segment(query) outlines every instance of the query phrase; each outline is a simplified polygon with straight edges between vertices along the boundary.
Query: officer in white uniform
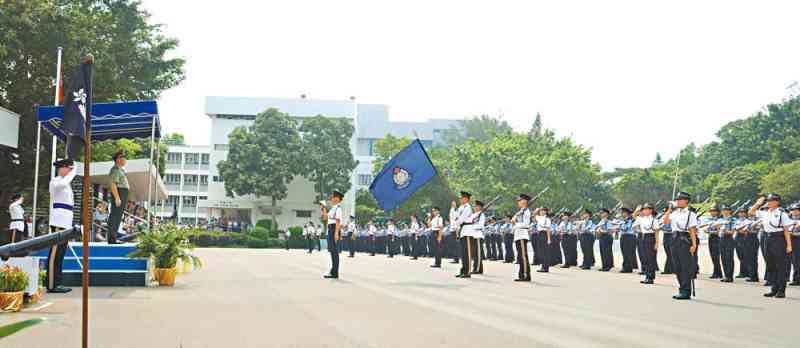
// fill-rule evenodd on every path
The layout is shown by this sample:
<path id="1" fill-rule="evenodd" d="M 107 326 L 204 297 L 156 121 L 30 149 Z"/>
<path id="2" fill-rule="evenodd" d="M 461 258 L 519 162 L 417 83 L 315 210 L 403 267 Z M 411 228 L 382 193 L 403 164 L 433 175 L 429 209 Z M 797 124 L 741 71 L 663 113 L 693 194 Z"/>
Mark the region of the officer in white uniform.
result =
<path id="1" fill-rule="evenodd" d="M 347 231 L 349 255 L 350 258 L 354 258 L 356 247 L 357 233 L 357 229 L 355 221 L 355 216 L 351 215 L 348 222 L 346 230 Z"/>
<path id="2" fill-rule="evenodd" d="M 545 207 L 537 209 L 534 213 L 534 217 L 538 231 L 539 242 L 538 240 L 539 253 L 541 254 L 541 268 L 536 272 L 544 273 L 548 273 L 550 264 L 552 261 L 549 255 L 552 241 L 552 221 L 549 216 L 549 208 Z"/>
<path id="3" fill-rule="evenodd" d="M 322 206 L 323 212 L 323 216 L 326 216 L 327 228 L 327 247 L 331 256 L 332 266 L 329 274 L 323 276 L 327 278 L 337 279 L 339 276 L 339 251 L 338 244 L 341 240 L 341 232 L 343 216 L 341 206 L 341 202 L 343 198 L 343 194 L 337 190 L 333 190 L 329 198 L 332 205 L 329 210 L 324 206 Z"/>
<path id="4" fill-rule="evenodd" d="M 435 261 L 431 268 L 441 268 L 441 262 L 443 250 L 444 236 L 444 221 L 440 213 L 440 207 L 433 207 L 431 216 L 428 223 L 428 226 L 432 232 L 430 237 L 433 241 L 434 248 L 433 249 Z"/>
<path id="5" fill-rule="evenodd" d="M 10 243 L 15 243 L 18 237 L 22 239 L 25 228 L 24 210 L 22 206 L 23 198 L 21 194 L 15 194 L 11 199 L 9 207 L 10 220 L 9 229 L 10 237 L 9 239 Z"/>
<path id="6" fill-rule="evenodd" d="M 474 206 L 475 206 L 475 210 L 471 218 L 472 224 L 467 226 L 467 228 L 472 230 L 473 242 L 473 249 L 475 252 L 473 259 L 473 263 L 472 274 L 483 274 L 483 268 L 484 248 L 483 244 L 485 223 L 486 219 L 482 209 L 484 205 L 482 201 L 476 200 Z"/>
<path id="7" fill-rule="evenodd" d="M 670 224 L 675 237 L 672 245 L 673 263 L 674 270 L 679 284 L 679 294 L 672 297 L 677 300 L 689 300 L 691 296 L 692 277 L 696 274 L 696 262 L 693 256 L 696 254 L 698 243 L 697 237 L 698 221 L 697 214 L 689 209 L 688 205 L 691 197 L 687 192 L 679 192 L 676 197 L 675 208 L 670 204 L 663 217 L 663 223 Z"/>
<path id="8" fill-rule="evenodd" d="M 53 164 L 56 168 L 56 176 L 50 180 L 49 189 L 51 201 L 50 212 L 50 221 L 49 221 L 51 232 L 54 232 L 73 228 L 73 210 L 74 198 L 71 183 L 76 174 L 72 160 L 66 159 L 57 161 Z M 68 246 L 67 242 L 51 246 L 48 258 L 47 276 L 46 283 L 47 291 L 51 293 L 65 293 L 72 290 L 61 285 L 62 279 L 62 271 L 64 255 Z"/>
<path id="9" fill-rule="evenodd" d="M 791 234 L 788 228 L 794 223 L 780 206 L 781 197 L 773 193 L 766 197 L 762 197 L 750 208 L 749 215 L 756 217 L 761 224 L 766 237 L 765 257 L 767 265 L 767 272 L 770 279 L 766 280 L 772 284 L 771 291 L 763 296 L 768 297 L 785 298 L 786 282 L 787 254 L 792 254 Z M 766 202 L 768 206 L 767 210 L 762 211 L 758 209 Z"/>
<path id="10" fill-rule="evenodd" d="M 411 215 L 410 235 L 408 237 L 411 250 L 411 260 L 417 260 L 420 255 L 422 250 L 422 246 L 421 227 L 415 215 Z"/>
<path id="11" fill-rule="evenodd" d="M 454 217 L 453 225 L 461 246 L 461 253 L 460 257 L 462 265 L 461 272 L 455 277 L 462 278 L 471 278 L 470 269 L 474 250 L 472 248 L 474 233 L 474 229 L 469 227 L 473 222 L 473 213 L 471 205 L 469 203 L 471 196 L 470 192 L 462 191 L 459 198 L 460 205 L 455 210 L 456 204 L 455 200 L 451 204 L 451 218 Z"/>
<path id="12" fill-rule="evenodd" d="M 370 256 L 375 256 L 376 244 L 376 240 L 377 228 L 373 222 L 368 223 L 367 238 L 368 247 L 370 254 Z"/>
<path id="13" fill-rule="evenodd" d="M 633 225 L 633 229 L 639 234 L 643 241 L 642 254 L 642 268 L 646 278 L 639 283 L 646 284 L 653 284 L 656 276 L 657 260 L 657 251 L 659 247 L 659 234 L 660 224 L 656 219 L 654 215 L 654 206 L 646 202 L 643 206 L 637 207 L 634 213 L 636 219 Z"/>
<path id="14" fill-rule="evenodd" d="M 518 277 L 515 281 L 531 282 L 531 274 L 528 253 L 528 243 L 531 220 L 531 212 L 528 206 L 531 197 L 526 194 L 520 194 L 515 198 L 519 211 L 509 219 L 513 222 L 513 241 L 516 247 L 517 261 L 519 265 Z"/>
<path id="15" fill-rule="evenodd" d="M 388 249 L 388 257 L 393 259 L 395 252 L 396 245 L 400 237 L 400 233 L 397 228 L 393 220 L 389 219 L 386 230 L 386 234 Z"/>

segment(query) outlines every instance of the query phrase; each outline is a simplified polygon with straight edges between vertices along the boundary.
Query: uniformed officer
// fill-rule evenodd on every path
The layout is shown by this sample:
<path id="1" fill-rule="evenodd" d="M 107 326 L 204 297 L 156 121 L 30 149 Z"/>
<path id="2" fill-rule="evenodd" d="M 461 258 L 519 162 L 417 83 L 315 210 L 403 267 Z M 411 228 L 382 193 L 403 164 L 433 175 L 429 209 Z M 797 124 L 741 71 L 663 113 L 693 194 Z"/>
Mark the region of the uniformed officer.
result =
<path id="1" fill-rule="evenodd" d="M 746 282 L 759 282 L 758 269 L 758 258 L 759 242 L 757 234 L 753 228 L 753 221 L 748 218 L 748 213 L 746 209 L 742 207 L 737 210 L 737 216 L 735 228 L 736 234 L 735 239 L 739 241 L 736 246 L 736 253 L 740 255 L 740 274 L 735 278 L 747 278 Z"/>
<path id="2" fill-rule="evenodd" d="M 639 234 L 642 241 L 642 270 L 646 278 L 640 282 L 643 284 L 653 284 L 656 276 L 657 258 L 657 251 L 659 247 L 659 235 L 660 224 L 656 219 L 654 215 L 654 206 L 649 203 L 645 204 L 637 208 L 633 215 L 637 217 L 634 223 L 634 228 Z"/>
<path id="3" fill-rule="evenodd" d="M 129 185 L 127 177 L 124 168 L 126 161 L 126 155 L 124 151 L 119 151 L 113 155 L 114 164 L 109 173 L 111 183 L 110 188 L 112 196 L 108 226 L 107 244 L 117 244 L 116 237 L 122 221 L 124 209 L 126 205 L 127 201 Z"/>
<path id="4" fill-rule="evenodd" d="M 444 221 L 440 214 L 440 207 L 433 207 L 428 222 L 428 228 L 432 231 L 431 238 L 434 243 L 433 253 L 434 255 L 434 264 L 430 266 L 433 268 L 441 268 L 441 261 L 443 253 L 444 235 Z"/>
<path id="5" fill-rule="evenodd" d="M 509 217 L 509 221 L 513 222 L 513 243 L 515 244 L 519 267 L 518 278 L 514 281 L 522 281 L 531 282 L 531 274 L 528 253 L 528 248 L 529 232 L 531 221 L 531 212 L 528 206 L 531 197 L 526 194 L 519 194 L 515 199 L 519 210 L 515 215 Z"/>
<path id="6" fill-rule="evenodd" d="M 53 165 L 56 167 L 56 176 L 50 180 L 49 187 L 51 203 L 50 210 L 50 226 L 51 232 L 61 231 L 66 229 L 73 228 L 73 210 L 74 198 L 71 183 L 76 175 L 73 161 L 68 159 L 56 161 Z M 65 253 L 68 246 L 67 241 L 63 243 L 51 246 L 48 257 L 47 278 L 46 285 L 47 291 L 51 293 L 66 293 L 72 289 L 62 286 L 62 270 Z"/>
<path id="7" fill-rule="evenodd" d="M 375 256 L 375 254 L 377 247 L 376 236 L 377 232 L 377 228 L 373 222 L 369 222 L 368 225 L 367 238 L 368 248 L 370 255 L 371 256 Z"/>
<path id="8" fill-rule="evenodd" d="M 792 254 L 792 249 L 791 234 L 788 228 L 794 223 L 780 207 L 781 196 L 773 193 L 761 198 L 750 208 L 749 215 L 757 217 L 761 225 L 766 236 L 765 258 L 767 263 L 767 269 L 770 279 L 766 279 L 772 283 L 771 291 L 763 295 L 767 297 L 785 298 L 786 282 L 787 254 Z M 767 210 L 763 211 L 757 210 L 767 201 Z"/>
<path id="9" fill-rule="evenodd" d="M 614 222 L 610 221 L 610 211 L 606 208 L 599 209 L 600 219 L 595 227 L 595 231 L 599 244 L 601 263 L 601 267 L 600 271 L 607 272 L 614 267 L 613 246 L 613 237 L 612 233 L 617 229 L 617 225 Z"/>
<path id="10" fill-rule="evenodd" d="M 552 240 L 552 221 L 549 215 L 549 208 L 545 207 L 542 207 L 537 209 L 534 213 L 536 225 L 536 229 L 538 230 L 538 236 L 539 240 L 538 242 L 539 252 L 541 255 L 541 265 L 537 272 L 544 273 L 548 273 L 552 259 L 549 257 Z"/>
<path id="11" fill-rule="evenodd" d="M 23 201 L 23 196 L 20 194 L 16 194 L 11 197 L 9 208 L 10 219 L 9 230 L 9 243 L 15 243 L 19 237 L 19 239 L 23 239 L 26 230 L 24 212 L 22 205 Z"/>
<path id="12" fill-rule="evenodd" d="M 473 222 L 473 213 L 471 205 L 469 203 L 471 196 L 470 192 L 462 191 L 459 198 L 460 204 L 456 210 L 456 201 L 451 202 L 451 212 L 453 212 L 454 220 L 453 224 L 459 240 L 461 248 L 461 253 L 460 257 L 462 265 L 461 272 L 455 277 L 464 278 L 471 278 L 470 270 L 474 251 L 472 247 L 474 235 L 474 230 L 470 226 Z"/>
<path id="13" fill-rule="evenodd" d="M 632 209 L 625 207 L 621 207 L 620 210 L 623 216 L 622 220 L 618 222 L 619 230 L 620 249 L 622 254 L 623 260 L 622 268 L 619 273 L 632 273 L 634 268 L 637 268 L 636 255 L 636 240 L 632 228 L 633 224 L 632 215 Z"/>
<path id="14" fill-rule="evenodd" d="M 792 282 L 788 285 L 795 286 L 800 286 L 800 202 L 792 204 L 789 208 L 790 212 L 790 219 L 792 220 L 792 224 L 790 227 L 792 246 L 792 255 L 791 262 L 793 270 L 792 275 Z"/>
<path id="15" fill-rule="evenodd" d="M 558 229 L 562 236 L 561 242 L 564 255 L 564 264 L 560 267 L 564 268 L 568 268 L 572 266 L 577 266 L 577 229 L 575 224 L 571 220 L 571 212 L 562 212 L 562 220 L 559 224 Z"/>
<path id="16" fill-rule="evenodd" d="M 561 250 L 561 237 L 557 231 L 557 223 L 555 213 L 551 212 L 548 212 L 548 216 L 550 219 L 551 242 L 549 243 L 548 254 L 550 262 L 550 267 L 563 263 L 563 258 Z"/>
<path id="17" fill-rule="evenodd" d="M 416 261 L 422 253 L 422 240 L 421 235 L 422 229 L 415 215 L 411 215 L 411 222 L 410 229 L 409 244 L 411 244 L 411 259 Z"/>
<path id="18" fill-rule="evenodd" d="M 474 206 L 474 211 L 471 219 L 472 223 L 467 228 L 471 229 L 473 234 L 473 249 L 475 252 L 473 259 L 472 274 L 483 274 L 483 261 L 485 257 L 485 253 L 483 241 L 484 241 L 485 215 L 483 211 L 484 203 L 476 199 Z"/>
<path id="19" fill-rule="evenodd" d="M 591 269 L 595 264 L 594 250 L 595 236 L 594 234 L 595 226 L 592 220 L 592 211 L 588 209 L 584 209 L 581 213 L 581 217 L 576 223 L 576 229 L 579 233 L 581 251 L 583 256 L 582 263 L 580 268 L 584 270 Z"/>
<path id="20" fill-rule="evenodd" d="M 350 259 L 354 257 L 356 249 L 357 233 L 357 229 L 355 221 L 355 216 L 351 215 L 349 218 L 349 221 L 347 225 L 347 232 L 349 255 Z"/>
<path id="21" fill-rule="evenodd" d="M 679 192 L 676 197 L 675 207 L 670 203 L 663 217 L 663 222 L 671 225 L 675 235 L 672 245 L 673 265 L 679 285 L 679 293 L 672 297 L 677 300 L 687 300 L 691 298 L 692 292 L 691 293 L 692 278 L 696 273 L 696 262 L 694 259 L 697 249 L 697 228 L 699 224 L 696 213 L 690 210 L 688 206 L 691 196 L 685 192 Z"/>
<path id="22" fill-rule="evenodd" d="M 672 247 L 672 243 L 674 239 L 674 234 L 671 228 L 671 224 L 663 223 L 663 219 L 659 219 L 660 224 L 660 231 L 663 235 L 663 242 L 662 242 L 665 253 L 666 258 L 665 260 L 664 269 L 660 274 L 665 275 L 673 274 L 673 266 Z M 663 214 L 669 209 L 666 207 L 662 211 Z"/>
<path id="23" fill-rule="evenodd" d="M 722 216 L 718 221 L 717 225 L 720 235 L 720 244 L 721 264 L 723 271 L 724 277 L 721 282 L 729 283 L 733 282 L 734 276 L 734 252 L 736 243 L 734 238 L 735 230 L 735 220 L 730 206 L 724 205 L 721 208 Z"/>
<path id="24" fill-rule="evenodd" d="M 699 229 L 707 233 L 708 237 L 708 246 L 713 268 L 711 279 L 718 279 L 722 278 L 720 241 L 719 226 L 720 217 L 719 216 L 720 211 L 717 206 L 712 206 L 708 211 L 710 216 L 702 219 Z"/>
<path id="25" fill-rule="evenodd" d="M 332 206 L 328 209 L 323 204 L 322 208 L 323 216 L 327 216 L 327 243 L 328 250 L 331 256 L 332 266 L 329 274 L 323 276 L 327 278 L 337 279 L 339 276 L 339 253 L 338 244 L 341 240 L 342 216 L 341 202 L 343 198 L 343 194 L 339 191 L 333 190 L 329 198 L 330 202 Z"/>
<path id="26" fill-rule="evenodd" d="M 486 246 L 487 253 L 486 254 L 488 260 L 497 260 L 497 252 L 495 240 L 496 231 L 498 226 L 495 217 L 488 218 L 488 222 L 484 229 L 484 234 Z"/>
<path id="27" fill-rule="evenodd" d="M 396 244 L 400 244 L 399 243 L 400 232 L 394 222 L 393 219 L 389 219 L 387 225 L 386 232 L 388 255 L 389 258 L 394 258 L 395 252 Z M 399 246 L 396 247 L 399 248 Z"/>
<path id="28" fill-rule="evenodd" d="M 514 251 L 514 245 L 515 245 L 513 229 L 513 220 L 511 215 L 507 215 L 501 226 L 501 230 L 505 253 L 504 263 L 513 263 L 515 254 Z"/>

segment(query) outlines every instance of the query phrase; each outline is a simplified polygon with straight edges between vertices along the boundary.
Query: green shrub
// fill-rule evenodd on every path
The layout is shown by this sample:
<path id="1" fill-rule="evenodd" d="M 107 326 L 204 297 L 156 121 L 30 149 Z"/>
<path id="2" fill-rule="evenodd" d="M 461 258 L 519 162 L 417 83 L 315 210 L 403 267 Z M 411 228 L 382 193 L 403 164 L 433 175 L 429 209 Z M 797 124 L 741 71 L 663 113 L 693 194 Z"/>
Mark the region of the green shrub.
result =
<path id="1" fill-rule="evenodd" d="M 196 269 L 202 266 L 200 259 L 190 253 L 194 247 L 191 243 L 189 236 L 196 234 L 196 231 L 188 230 L 180 230 L 175 225 L 169 224 L 165 225 L 160 225 L 152 231 L 140 234 L 138 238 L 139 242 L 135 251 L 129 254 L 129 257 L 147 258 L 154 257 L 156 264 L 156 268 L 171 268 L 176 266 L 178 260 L 192 264 Z"/>
<path id="2" fill-rule="evenodd" d="M 262 220 L 258 220 L 256 224 L 256 227 L 260 227 L 265 229 L 268 230 L 272 230 L 274 225 L 272 220 L 270 219 L 260 219 Z"/>
<path id="3" fill-rule="evenodd" d="M 7 265 L 0 268 L 0 292 L 17 292 L 24 291 L 27 287 L 29 282 L 27 274 L 18 267 L 12 267 Z"/>
<path id="4" fill-rule="evenodd" d="M 298 236 L 301 236 L 303 231 L 303 227 L 297 226 L 293 226 L 295 227 L 289 227 L 288 230 L 289 236 L 290 238 Z"/>

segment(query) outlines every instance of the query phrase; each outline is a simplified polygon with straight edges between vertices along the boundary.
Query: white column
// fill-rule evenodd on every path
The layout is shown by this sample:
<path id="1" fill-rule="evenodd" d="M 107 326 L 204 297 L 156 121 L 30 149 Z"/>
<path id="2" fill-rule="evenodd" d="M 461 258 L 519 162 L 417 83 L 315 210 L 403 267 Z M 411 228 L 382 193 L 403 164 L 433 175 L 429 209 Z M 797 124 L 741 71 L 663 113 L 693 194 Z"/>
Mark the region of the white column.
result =
<path id="1" fill-rule="evenodd" d="M 358 135 L 358 104 L 356 99 L 354 96 L 350 98 L 353 103 L 353 121 L 354 131 L 350 142 L 351 152 L 354 159 L 358 158 L 357 157 Z M 346 195 L 347 199 L 347 206 L 349 206 L 349 215 L 355 216 L 355 210 L 356 204 L 355 200 L 358 182 L 358 173 L 355 167 L 351 175 L 351 188 Z"/>

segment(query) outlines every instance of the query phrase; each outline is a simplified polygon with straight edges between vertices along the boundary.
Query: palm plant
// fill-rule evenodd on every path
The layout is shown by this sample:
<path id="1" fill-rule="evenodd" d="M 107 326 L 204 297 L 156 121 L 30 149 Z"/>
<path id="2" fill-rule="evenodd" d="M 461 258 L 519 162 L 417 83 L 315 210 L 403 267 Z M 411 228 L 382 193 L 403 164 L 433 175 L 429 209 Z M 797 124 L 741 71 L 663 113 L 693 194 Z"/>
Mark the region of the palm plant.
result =
<path id="1" fill-rule="evenodd" d="M 151 257 L 155 258 L 156 268 L 172 268 L 176 266 L 178 259 L 185 263 L 190 263 L 196 268 L 202 267 L 202 261 L 196 256 L 190 253 L 195 249 L 188 238 L 188 233 L 181 230 L 171 223 L 166 225 L 162 225 L 151 231 L 143 233 L 139 236 L 139 242 L 136 250 L 127 256 L 132 257 L 147 258 Z"/>

